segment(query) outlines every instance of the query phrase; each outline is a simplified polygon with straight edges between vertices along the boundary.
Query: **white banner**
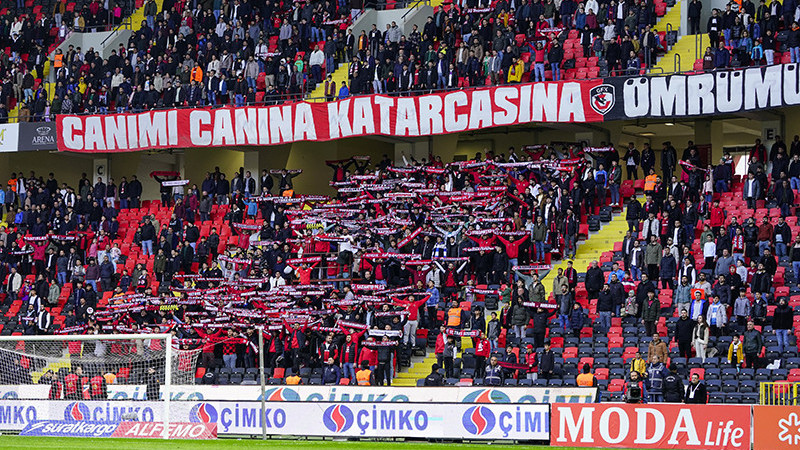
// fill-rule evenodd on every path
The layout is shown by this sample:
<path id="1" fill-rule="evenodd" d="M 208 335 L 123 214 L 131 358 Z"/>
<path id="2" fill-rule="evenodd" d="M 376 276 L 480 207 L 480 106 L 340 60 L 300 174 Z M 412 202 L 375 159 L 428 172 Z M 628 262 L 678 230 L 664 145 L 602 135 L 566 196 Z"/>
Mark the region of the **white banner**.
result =
<path id="1" fill-rule="evenodd" d="M 14 152 L 18 151 L 19 135 L 19 124 L 0 124 L 0 152 Z"/>
<path id="2" fill-rule="evenodd" d="M 389 387 L 331 386 L 267 386 L 265 393 L 267 401 L 334 402 L 422 402 L 471 403 L 595 403 L 597 388 L 526 387 Z M 178 401 L 259 401 L 261 397 L 260 386 L 243 385 L 173 385 L 171 399 Z M 48 399 L 49 385 L 0 386 L 0 399 Z M 113 385 L 108 385 L 109 400 L 146 400 L 146 387 L 142 385 Z"/>
<path id="3" fill-rule="evenodd" d="M 169 181 L 163 181 L 161 184 L 166 187 L 182 186 L 190 183 L 190 180 L 171 180 Z"/>
<path id="4" fill-rule="evenodd" d="M 106 401 L 73 401 L 63 400 L 59 401 L 43 400 L 0 400 L 0 430 L 4 431 L 11 430 L 18 431 L 23 429 L 28 423 L 43 420 L 99 422 L 118 422 L 123 420 L 123 416 L 135 415 L 137 421 L 150 422 L 161 421 L 164 407 L 162 402 Z M 176 422 L 185 421 L 178 417 L 170 419 Z M 178 410 L 182 404 L 176 403 Z"/>
<path id="5" fill-rule="evenodd" d="M 170 406 L 170 420 L 175 422 L 216 423 L 219 435 L 261 435 L 263 419 L 269 435 L 323 436 L 330 437 L 396 437 L 442 439 L 482 439 L 549 440 L 549 405 L 537 404 L 480 404 L 412 403 L 365 403 L 297 402 L 271 403 L 262 411 L 260 402 L 172 402 Z M 136 421 L 157 422 L 162 421 L 163 403 L 143 401 L 34 401 L 24 402 L 0 400 L 0 430 L 22 430 L 29 422 L 45 420 L 73 422 L 118 422 L 135 415 Z"/>
<path id="6" fill-rule="evenodd" d="M 598 389 L 594 388 L 496 387 L 382 387 L 336 386 L 267 386 L 265 396 L 267 401 L 334 402 L 409 402 L 482 403 L 594 403 Z M 171 399 L 180 401 L 203 400 L 258 401 L 261 397 L 260 386 L 194 385 L 172 386 Z M 144 400 L 146 391 L 145 386 L 109 385 L 109 398 Z"/>

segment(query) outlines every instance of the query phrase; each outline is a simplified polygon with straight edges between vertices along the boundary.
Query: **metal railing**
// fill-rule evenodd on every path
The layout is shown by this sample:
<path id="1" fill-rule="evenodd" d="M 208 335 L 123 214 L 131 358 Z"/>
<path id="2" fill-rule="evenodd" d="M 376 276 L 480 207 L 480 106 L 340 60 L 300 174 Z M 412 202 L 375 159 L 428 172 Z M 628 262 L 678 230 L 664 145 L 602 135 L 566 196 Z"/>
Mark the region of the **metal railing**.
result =
<path id="1" fill-rule="evenodd" d="M 114 31 L 101 42 L 101 48 L 105 48 L 106 44 L 109 40 L 113 39 L 123 30 L 132 30 L 132 18 L 131 20 L 132 13 L 123 18 L 122 22 L 119 24 L 111 31 Z"/>
<path id="2" fill-rule="evenodd" d="M 798 393 L 800 390 L 800 383 L 782 381 L 780 382 L 761 382 L 759 386 L 759 403 L 762 405 L 774 405 L 791 406 L 800 404 L 800 399 L 798 399 Z"/>
<path id="3" fill-rule="evenodd" d="M 700 56 L 704 54 L 704 49 L 702 49 L 703 44 L 702 41 L 702 34 L 696 34 L 694 35 L 695 39 L 695 61 L 700 58 Z"/>
<path id="4" fill-rule="evenodd" d="M 428 0 L 415 0 L 414 2 L 409 4 L 408 7 L 408 11 L 407 11 L 403 14 L 402 19 L 405 20 L 407 15 L 411 13 L 416 10 L 417 7 L 423 5 L 430 5 L 432 1 Z"/>
<path id="5" fill-rule="evenodd" d="M 677 73 L 681 71 L 681 56 L 679 53 L 675 53 L 673 57 L 673 71 Z"/>

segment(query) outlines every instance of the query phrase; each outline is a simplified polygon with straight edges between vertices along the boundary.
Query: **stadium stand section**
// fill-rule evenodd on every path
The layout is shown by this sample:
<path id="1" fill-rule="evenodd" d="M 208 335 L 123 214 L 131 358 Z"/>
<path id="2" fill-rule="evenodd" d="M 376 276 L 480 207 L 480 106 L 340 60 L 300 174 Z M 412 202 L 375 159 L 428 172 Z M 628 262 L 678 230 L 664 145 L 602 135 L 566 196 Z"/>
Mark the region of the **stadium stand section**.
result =
<path id="1" fill-rule="evenodd" d="M 6 78 L 0 98 L 6 116 L 22 99 L 26 105 L 18 111 L 20 121 L 49 120 L 58 113 L 99 113 L 162 108 L 276 103 L 310 96 L 328 99 L 371 93 L 419 92 L 532 81 L 585 79 L 646 74 L 655 65 L 657 73 L 713 70 L 795 62 L 800 51 L 800 29 L 794 26 L 794 11 L 776 2 L 756 8 L 752 1 L 731 2 L 725 11 L 716 11 L 707 24 L 699 25 L 698 1 L 562 1 L 525 0 L 519 4 L 505 0 L 438 4 L 425 26 L 404 30 L 404 24 L 380 24 L 356 37 L 350 29 L 364 8 L 392 9 L 405 5 L 392 0 L 376 2 L 268 2 L 261 6 L 246 2 L 139 1 L 133 5 L 113 5 L 109 14 L 100 2 L 64 2 L 34 6 L 29 0 L 21 15 L 11 4 L 4 8 L 9 29 L 2 66 Z M 127 45 L 101 54 L 101 49 L 71 49 L 53 55 L 54 46 L 71 30 L 93 29 L 127 16 L 136 7 L 135 19 L 143 18 Z M 677 24 L 681 9 L 686 7 L 691 29 L 678 37 Z M 43 81 L 44 65 L 49 60 L 56 70 L 51 83 Z M 706 33 L 699 42 L 701 55 L 693 54 L 703 27 Z M 677 66 L 673 55 L 682 55 Z"/>
<path id="2" fill-rule="evenodd" d="M 0 335 L 174 331 L 176 345 L 203 351 L 194 370 L 196 384 L 256 384 L 255 326 L 265 324 L 267 383 L 353 384 L 363 360 L 378 384 L 425 385 L 431 362 L 438 361 L 445 385 L 583 386 L 582 370 L 590 370 L 604 400 L 623 400 L 631 371 L 644 376 L 650 402 L 667 396 L 668 367 L 683 381 L 696 372 L 705 383 L 710 403 L 756 403 L 758 382 L 799 379 L 798 330 L 800 242 L 793 188 L 800 185 L 800 145 L 777 142 L 769 152 L 759 143 L 752 148 L 747 180 L 734 175 L 729 158 L 707 169 L 700 168 L 696 149 L 688 148 L 680 160 L 669 144 L 662 151 L 663 177 L 655 174 L 653 149 L 629 147 L 622 156 L 611 146 L 537 146 L 502 154 L 487 153 L 462 162 L 370 160 L 362 157 L 330 162 L 335 197 L 295 194 L 292 181 L 301 171 L 278 169 L 257 174 L 209 172 L 205 180 L 182 180 L 175 172 L 153 172 L 152 179 L 161 185 L 161 200 L 142 200 L 142 183 L 134 178 L 115 184 L 81 178 L 74 187 L 51 176 L 12 174 L 3 193 L 3 223 L 0 227 L 2 295 Z M 17 369 L 3 372 L 4 383 L 23 384 L 38 362 L 20 358 L 4 362 Z M 620 161 L 639 161 L 624 182 Z M 119 383 L 131 376 L 129 367 L 113 367 Z M 627 227 L 632 233 L 620 242 L 614 239 Z M 404 374 L 415 356 L 426 357 Z M 648 176 L 638 179 L 639 166 Z"/>

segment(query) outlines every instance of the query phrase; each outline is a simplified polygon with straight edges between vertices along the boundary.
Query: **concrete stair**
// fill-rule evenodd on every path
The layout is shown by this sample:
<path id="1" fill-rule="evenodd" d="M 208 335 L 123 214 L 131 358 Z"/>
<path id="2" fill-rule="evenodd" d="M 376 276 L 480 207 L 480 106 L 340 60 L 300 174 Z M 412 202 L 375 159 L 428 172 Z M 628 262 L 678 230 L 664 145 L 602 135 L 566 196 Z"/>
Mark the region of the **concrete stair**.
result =
<path id="1" fill-rule="evenodd" d="M 436 356 L 432 349 L 428 347 L 428 352 L 424 358 L 416 360 L 412 359 L 412 366 L 401 372 L 397 373 L 395 377 L 392 381 L 392 386 L 409 387 L 415 387 L 418 380 L 423 379 L 430 373 L 432 364 L 437 362 Z M 461 337 L 461 350 L 472 348 L 472 339 L 468 337 Z M 461 352 L 456 356 L 461 358 Z"/>
<path id="2" fill-rule="evenodd" d="M 709 44 L 709 40 L 706 34 L 690 35 L 680 36 L 674 46 L 664 56 L 660 57 L 655 67 L 659 68 L 665 72 L 671 72 L 678 71 L 683 72 L 692 71 L 694 63 L 698 58 L 702 58 L 706 48 Z M 680 59 L 679 64 L 675 65 L 675 55 L 680 54 Z M 700 43 L 696 54 L 696 45 L 698 39 Z"/>
<path id="3" fill-rule="evenodd" d="M 349 69 L 350 63 L 342 63 L 332 74 L 332 78 L 336 85 L 337 95 L 342 83 L 348 81 Z M 311 91 L 307 97 L 308 101 L 315 102 L 324 102 L 325 92 L 325 82 L 317 83 L 317 85 L 313 91 Z"/>
<path id="4" fill-rule="evenodd" d="M 33 383 L 38 383 L 40 378 L 49 370 L 51 370 L 57 374 L 61 368 L 71 369 L 72 365 L 70 355 L 65 349 L 60 359 L 50 362 L 39 370 L 31 373 L 31 378 Z"/>
<path id="5" fill-rule="evenodd" d="M 417 380 L 426 378 L 425 377 L 430 373 L 431 365 L 437 362 L 436 357 L 431 348 L 423 359 L 414 362 L 412 359 L 412 366 L 402 372 L 397 373 L 395 378 L 391 381 L 393 386 L 408 387 L 415 387 L 417 384 Z"/>
<path id="6" fill-rule="evenodd" d="M 665 15 L 657 19 L 655 29 L 660 32 L 668 30 L 668 23 L 671 27 L 671 30 L 679 30 L 681 21 L 681 6 L 683 2 L 682 0 L 678 0 L 674 6 L 667 9 L 667 11 Z"/>
<path id="7" fill-rule="evenodd" d="M 575 258 L 573 260 L 573 266 L 579 273 L 585 271 L 592 261 L 598 260 L 603 252 L 612 251 L 615 243 L 622 240 L 628 228 L 627 222 L 625 219 L 625 208 L 623 210 L 614 214 L 611 221 L 601 225 L 601 229 L 597 232 L 591 233 L 587 239 L 579 243 Z M 564 259 L 553 266 L 549 273 L 542 280 L 548 297 L 552 290 L 552 280 L 557 274 L 559 268 L 566 270 L 568 259 Z"/>

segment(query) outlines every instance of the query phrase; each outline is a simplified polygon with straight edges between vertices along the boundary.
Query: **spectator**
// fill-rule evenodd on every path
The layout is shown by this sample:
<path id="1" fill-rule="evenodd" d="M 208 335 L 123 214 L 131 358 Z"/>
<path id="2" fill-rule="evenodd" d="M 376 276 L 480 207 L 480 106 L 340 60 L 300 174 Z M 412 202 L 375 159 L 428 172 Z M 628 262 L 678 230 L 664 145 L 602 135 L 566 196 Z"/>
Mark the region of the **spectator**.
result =
<path id="1" fill-rule="evenodd" d="M 743 349 L 745 361 L 745 367 L 750 368 L 755 368 L 758 363 L 758 359 L 764 344 L 763 338 L 760 332 L 754 328 L 754 323 L 751 319 L 747 324 L 746 329 L 743 335 Z"/>
<path id="2" fill-rule="evenodd" d="M 598 384 L 596 377 L 591 373 L 591 368 L 588 364 L 584 364 L 582 368 L 581 374 L 578 375 L 576 379 L 577 386 L 582 387 L 596 387 Z"/>
<path id="3" fill-rule="evenodd" d="M 649 396 L 645 387 L 645 383 L 641 378 L 639 372 L 635 371 L 631 371 L 628 383 L 626 383 L 623 395 L 626 403 L 631 403 L 635 404 L 640 403 L 644 403 Z"/>
<path id="4" fill-rule="evenodd" d="M 733 368 L 738 368 L 742 365 L 743 361 L 743 347 L 740 341 L 738 335 L 734 335 L 728 349 L 727 356 L 727 361 Z"/>
<path id="5" fill-rule="evenodd" d="M 651 290 L 647 292 L 647 297 L 643 302 L 642 311 L 641 309 L 642 322 L 645 328 L 645 333 L 649 335 L 653 335 L 657 334 L 656 329 L 656 323 L 660 315 L 660 302 L 656 296 L 654 291 Z"/>
<path id="6" fill-rule="evenodd" d="M 685 388 L 682 380 L 678 372 L 678 366 L 673 362 L 669 367 L 669 372 L 664 376 L 663 383 L 663 401 L 670 403 L 682 403 L 685 395 Z"/>
<path id="7" fill-rule="evenodd" d="M 706 350 L 709 342 L 710 334 L 710 330 L 703 315 L 698 316 L 693 330 L 692 339 L 694 345 L 696 356 L 704 362 L 706 357 Z"/>
<path id="8" fill-rule="evenodd" d="M 659 356 L 652 353 L 650 357 L 651 361 L 647 368 L 647 383 L 648 401 L 649 403 L 662 402 L 664 401 L 664 380 L 667 371 Z"/>
<path id="9" fill-rule="evenodd" d="M 789 336 L 793 326 L 794 318 L 794 311 L 792 307 L 788 305 L 786 298 L 781 297 L 776 308 L 773 313 L 772 327 L 775 332 L 778 342 L 779 352 L 782 356 L 790 344 Z"/>
<path id="10" fill-rule="evenodd" d="M 602 290 L 598 295 L 597 307 L 598 319 L 602 329 L 606 331 L 611 327 L 611 319 L 614 313 L 614 301 L 608 284 L 605 283 Z"/>
<path id="11" fill-rule="evenodd" d="M 435 387 L 444 385 L 444 380 L 442 376 L 439 372 L 440 368 L 438 364 L 434 363 L 431 367 L 431 373 L 425 378 L 424 382 L 424 386 Z"/>
<path id="12" fill-rule="evenodd" d="M 504 379 L 504 373 L 503 369 L 499 366 L 497 356 L 491 356 L 490 363 L 486 366 L 485 371 L 484 384 L 491 386 L 501 386 Z"/>
<path id="13" fill-rule="evenodd" d="M 684 403 L 689 404 L 706 404 L 708 399 L 705 384 L 700 380 L 700 376 L 696 372 L 691 374 L 690 383 L 687 388 L 684 399 Z"/>
<path id="14" fill-rule="evenodd" d="M 662 340 L 658 334 L 652 334 L 652 340 L 648 347 L 648 355 L 652 361 L 653 356 L 657 356 L 659 361 L 666 361 L 669 357 L 668 353 L 668 349 L 666 343 Z"/>
<path id="15" fill-rule="evenodd" d="M 545 341 L 542 353 L 538 358 L 539 363 L 538 372 L 538 377 L 549 380 L 557 375 L 556 371 L 557 369 L 555 365 L 555 353 L 552 351 L 550 341 Z"/>

